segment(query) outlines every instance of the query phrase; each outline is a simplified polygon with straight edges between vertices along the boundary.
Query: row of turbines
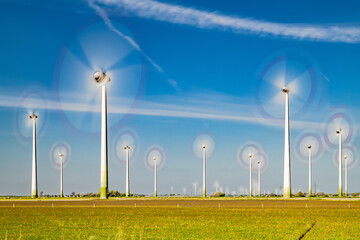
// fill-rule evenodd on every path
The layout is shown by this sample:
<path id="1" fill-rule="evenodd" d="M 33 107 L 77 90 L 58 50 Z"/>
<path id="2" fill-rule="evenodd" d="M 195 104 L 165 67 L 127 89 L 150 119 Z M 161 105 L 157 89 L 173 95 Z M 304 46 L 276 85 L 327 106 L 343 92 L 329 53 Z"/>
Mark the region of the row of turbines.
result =
<path id="1" fill-rule="evenodd" d="M 107 74 L 101 71 L 97 71 L 93 74 L 93 78 L 96 83 L 101 86 L 102 92 L 101 123 L 101 161 L 100 184 L 100 199 L 108 199 L 108 153 L 107 130 L 107 93 L 106 84 L 112 80 Z M 283 198 L 291 198 L 290 144 L 290 140 L 289 103 L 289 97 L 290 89 L 286 86 L 282 88 L 282 92 L 285 93 L 285 132 L 284 155 L 284 168 L 283 191 Z M 36 119 L 39 117 L 33 113 L 29 117 L 33 122 L 33 138 L 32 161 L 32 181 L 31 198 L 38 198 L 37 175 L 36 128 Z M 339 137 L 339 197 L 341 197 L 343 192 L 342 189 L 342 135 L 341 128 L 335 131 Z M 124 146 L 126 157 L 126 197 L 130 196 L 129 163 L 129 156 L 130 146 Z M 203 197 L 206 197 L 206 144 L 199 147 L 201 147 L 203 151 Z M 311 152 L 312 146 L 308 144 L 309 158 L 309 196 L 312 196 L 312 173 Z M 60 163 L 60 197 L 63 197 L 63 161 L 64 153 L 59 153 Z M 157 157 L 154 155 L 153 160 L 155 161 L 154 168 L 154 196 L 157 197 Z M 252 161 L 253 157 L 252 153 L 249 153 L 250 183 L 249 196 L 252 197 Z M 260 197 L 261 189 L 261 167 L 260 169 L 261 162 L 257 160 L 258 170 L 258 192 Z M 347 156 L 344 156 L 345 164 L 345 197 L 348 193 L 347 174 Z"/>

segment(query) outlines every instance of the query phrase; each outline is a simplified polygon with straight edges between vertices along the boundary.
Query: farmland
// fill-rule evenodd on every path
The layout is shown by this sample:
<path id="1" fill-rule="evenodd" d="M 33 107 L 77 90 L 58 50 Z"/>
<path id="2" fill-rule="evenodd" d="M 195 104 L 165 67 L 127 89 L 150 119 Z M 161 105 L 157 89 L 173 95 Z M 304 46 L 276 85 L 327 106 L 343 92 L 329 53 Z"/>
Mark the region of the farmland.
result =
<path id="1" fill-rule="evenodd" d="M 99 200 L 95 199 L 79 200 L 0 200 L 0 239 L 128 239 L 301 239 L 360 239 L 360 201 L 300 200 L 259 200 L 237 199 L 180 199 L 172 198 L 144 199 L 127 199 Z"/>

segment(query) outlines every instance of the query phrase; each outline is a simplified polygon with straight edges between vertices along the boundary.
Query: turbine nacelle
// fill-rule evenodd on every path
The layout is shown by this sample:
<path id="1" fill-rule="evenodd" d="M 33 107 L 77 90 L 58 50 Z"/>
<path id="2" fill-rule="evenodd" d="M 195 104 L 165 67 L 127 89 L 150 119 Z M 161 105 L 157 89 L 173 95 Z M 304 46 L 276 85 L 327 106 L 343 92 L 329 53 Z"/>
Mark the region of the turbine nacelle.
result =
<path id="1" fill-rule="evenodd" d="M 126 150 L 130 149 L 130 146 L 124 146 L 124 150 Z"/>
<path id="2" fill-rule="evenodd" d="M 59 156 L 60 158 L 64 156 L 64 154 L 60 153 Z"/>
<path id="3" fill-rule="evenodd" d="M 282 86 L 282 92 L 287 93 L 291 92 L 290 91 L 289 87 L 284 86 L 283 88 Z"/>
<path id="4" fill-rule="evenodd" d="M 313 147 L 310 145 L 308 145 L 307 148 L 310 149 Z"/>
<path id="5" fill-rule="evenodd" d="M 112 80 L 111 79 L 107 74 L 101 71 L 97 71 L 93 74 L 93 78 L 96 83 L 100 85 L 104 85 Z"/>
<path id="6" fill-rule="evenodd" d="M 345 160 L 348 158 L 346 154 L 344 157 Z"/>
<path id="7" fill-rule="evenodd" d="M 206 147 L 206 145 L 202 145 L 202 148 L 205 149 Z"/>
<path id="8" fill-rule="evenodd" d="M 249 153 L 248 155 L 250 159 L 251 157 L 252 159 L 253 155 Z"/>
<path id="9" fill-rule="evenodd" d="M 32 119 L 36 119 L 39 117 L 35 114 L 33 113 L 29 115 L 29 118 Z"/>
<path id="10" fill-rule="evenodd" d="M 156 161 L 158 159 L 155 157 L 153 157 L 153 160 Z"/>
<path id="11" fill-rule="evenodd" d="M 342 129 L 341 131 L 341 129 L 337 129 L 336 132 L 337 134 L 341 134 Z"/>

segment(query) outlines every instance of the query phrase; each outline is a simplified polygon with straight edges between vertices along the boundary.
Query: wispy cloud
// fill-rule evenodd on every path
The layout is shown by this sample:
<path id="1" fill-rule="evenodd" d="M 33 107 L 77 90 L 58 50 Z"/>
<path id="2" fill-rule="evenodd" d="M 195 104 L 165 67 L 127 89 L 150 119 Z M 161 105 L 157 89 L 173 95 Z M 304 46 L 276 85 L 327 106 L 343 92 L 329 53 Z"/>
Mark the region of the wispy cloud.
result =
<path id="1" fill-rule="evenodd" d="M 158 101 L 138 101 L 137 107 L 129 109 L 120 105 L 130 99 L 117 98 L 109 99 L 108 111 L 109 114 L 124 114 L 159 117 L 166 117 L 213 120 L 225 121 L 242 122 L 251 124 L 278 127 L 283 127 L 283 120 L 276 121 L 267 119 L 256 115 L 253 110 L 256 106 L 249 104 L 237 104 L 233 102 L 242 102 L 238 98 L 222 96 L 217 97 L 212 95 L 211 99 L 204 98 L 200 96 L 187 96 L 186 101 L 183 96 L 181 100 L 167 96 L 164 98 L 158 98 Z M 51 100 L 36 99 L 28 98 L 24 103 L 20 98 L 12 96 L 0 95 L 0 107 L 34 109 L 44 109 L 56 111 L 89 112 L 100 113 L 100 105 L 96 106 L 83 103 L 79 101 L 60 102 Z M 315 129 L 321 128 L 322 124 L 321 122 L 300 121 L 292 120 L 292 127 L 300 129 L 304 128 Z M 82 98 L 80 96 L 78 100 Z"/>
<path id="2" fill-rule="evenodd" d="M 163 3 L 152 0 L 95 0 L 95 2 L 107 7 L 115 7 L 121 10 L 139 17 L 149 19 L 176 24 L 187 25 L 204 29 L 229 30 L 235 33 L 248 34 L 254 34 L 262 37 L 267 36 L 271 36 L 294 39 L 315 41 L 334 42 L 356 43 L 360 42 L 360 28 L 356 26 L 324 25 L 296 24 L 287 24 L 271 22 L 236 16 L 231 16 L 214 12 L 205 11 L 173 4 Z"/>
<path id="3" fill-rule="evenodd" d="M 153 59 L 148 56 L 136 42 L 134 39 L 118 30 L 112 23 L 107 14 L 106 11 L 96 4 L 95 4 L 93 0 L 89 0 L 91 1 L 88 1 L 88 5 L 95 10 L 97 14 L 101 17 L 104 22 L 109 29 L 118 35 L 123 38 L 132 46 L 139 52 L 140 52 L 145 59 L 156 69 L 159 73 L 164 74 L 163 70 Z M 173 79 L 167 79 L 167 82 L 172 86 L 173 86 L 176 91 L 181 92 L 181 90 L 179 87 L 177 82 Z"/>

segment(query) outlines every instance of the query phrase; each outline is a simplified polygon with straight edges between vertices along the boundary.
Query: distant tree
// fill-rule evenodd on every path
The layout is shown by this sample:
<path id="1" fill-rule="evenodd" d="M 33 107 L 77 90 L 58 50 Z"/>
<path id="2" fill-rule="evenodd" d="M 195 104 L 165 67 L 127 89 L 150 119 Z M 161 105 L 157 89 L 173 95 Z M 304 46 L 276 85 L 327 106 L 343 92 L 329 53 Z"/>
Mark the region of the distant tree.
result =
<path id="1" fill-rule="evenodd" d="M 359 197 L 360 195 L 360 193 L 358 192 L 351 194 L 352 197 Z"/>
<path id="2" fill-rule="evenodd" d="M 319 192 L 314 195 L 317 197 L 325 197 L 326 194 L 323 192 Z"/>
<path id="3" fill-rule="evenodd" d="M 293 196 L 297 197 L 305 197 L 305 194 L 300 191 Z"/>
<path id="4" fill-rule="evenodd" d="M 212 195 L 210 196 L 212 197 L 225 197 L 225 193 L 220 192 L 216 192 Z"/>
<path id="5" fill-rule="evenodd" d="M 74 192 L 72 192 L 71 195 L 73 197 L 77 194 Z"/>
<path id="6" fill-rule="evenodd" d="M 270 193 L 265 196 L 269 197 L 277 197 L 277 195 L 273 193 Z"/>

